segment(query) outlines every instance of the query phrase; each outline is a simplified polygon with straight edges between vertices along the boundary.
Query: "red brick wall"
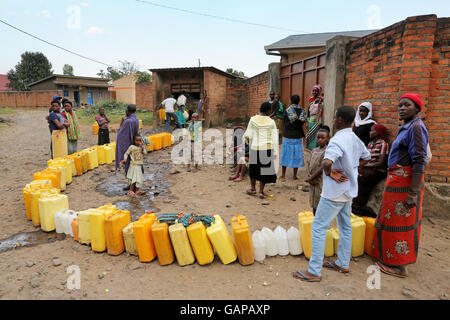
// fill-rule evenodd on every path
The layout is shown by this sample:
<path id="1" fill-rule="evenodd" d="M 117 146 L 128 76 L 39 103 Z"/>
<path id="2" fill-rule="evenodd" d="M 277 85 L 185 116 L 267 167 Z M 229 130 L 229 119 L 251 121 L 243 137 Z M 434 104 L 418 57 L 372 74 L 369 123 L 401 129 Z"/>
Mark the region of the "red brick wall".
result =
<path id="1" fill-rule="evenodd" d="M 420 115 L 424 120 L 430 134 L 430 144 L 432 149 L 433 157 L 431 166 L 427 168 L 426 177 L 428 181 L 450 181 L 450 143 L 449 70 L 449 18 L 439 19 L 434 15 L 428 15 L 409 18 L 377 32 L 350 43 L 347 48 L 346 71 L 345 104 L 357 107 L 361 102 L 370 101 L 373 105 L 374 117 L 376 121 L 388 127 L 391 141 L 395 136 L 397 128 L 400 123 L 397 109 L 398 99 L 402 94 L 411 92 L 420 94 L 425 107 Z"/>
<path id="2" fill-rule="evenodd" d="M 248 116 L 250 117 L 255 115 L 259 113 L 259 110 L 262 103 L 269 100 L 268 93 L 268 73 L 267 71 L 248 79 Z"/>
<path id="3" fill-rule="evenodd" d="M 206 126 L 212 125 L 215 126 L 220 124 L 223 119 L 225 113 L 227 102 L 227 82 L 228 78 L 222 75 L 212 72 L 208 70 L 204 70 L 204 88 L 207 93 L 208 98 L 208 102 L 207 109 L 208 107 L 207 117 L 205 123 Z"/>
<path id="4" fill-rule="evenodd" d="M 240 79 L 227 79 L 227 96 L 225 114 L 225 119 L 234 119 L 238 118 L 242 119 L 247 120 L 248 102 L 248 80 Z"/>
<path id="5" fill-rule="evenodd" d="M 153 89 L 152 82 L 145 82 L 143 83 L 136 83 L 136 105 L 139 109 L 140 108 L 148 110 L 153 111 Z"/>
<path id="6" fill-rule="evenodd" d="M 63 92 L 56 90 L 51 90 L 49 91 L 23 91 L 19 92 L 15 91 L 5 92 L 0 92 L 0 107 L 9 107 L 13 108 L 20 107 L 49 107 L 51 103 L 53 95 L 59 94 L 62 96 Z"/>

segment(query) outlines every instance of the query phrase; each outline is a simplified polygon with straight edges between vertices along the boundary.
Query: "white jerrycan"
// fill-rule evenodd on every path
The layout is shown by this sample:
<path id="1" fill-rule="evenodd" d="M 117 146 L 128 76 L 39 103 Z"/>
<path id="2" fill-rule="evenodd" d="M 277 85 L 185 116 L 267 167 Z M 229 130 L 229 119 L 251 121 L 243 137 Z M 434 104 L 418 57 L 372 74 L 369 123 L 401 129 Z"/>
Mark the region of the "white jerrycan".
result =
<path id="1" fill-rule="evenodd" d="M 253 234 L 252 237 L 254 256 L 255 260 L 259 262 L 263 262 L 265 258 L 266 254 L 265 244 L 265 240 L 260 231 L 256 230 Z"/>
<path id="2" fill-rule="evenodd" d="M 65 225 L 64 227 L 66 211 L 64 208 L 63 210 L 57 211 L 54 215 L 54 219 L 55 223 L 56 233 L 65 233 Z"/>
<path id="3" fill-rule="evenodd" d="M 300 236 L 298 228 L 292 227 L 287 231 L 288 242 L 289 246 L 289 251 L 291 255 L 300 255 L 303 253 L 302 249 Z"/>
<path id="4" fill-rule="evenodd" d="M 263 227 L 262 231 L 261 229 L 261 234 L 262 234 L 265 240 L 266 254 L 268 256 L 276 256 L 278 253 L 278 248 L 276 240 L 272 230 L 268 229 L 267 227 Z"/>
<path id="5" fill-rule="evenodd" d="M 289 255 L 289 246 L 288 241 L 287 234 L 286 230 L 282 227 L 278 225 L 274 231 L 274 235 L 277 243 L 278 253 L 280 256 L 284 256 Z"/>

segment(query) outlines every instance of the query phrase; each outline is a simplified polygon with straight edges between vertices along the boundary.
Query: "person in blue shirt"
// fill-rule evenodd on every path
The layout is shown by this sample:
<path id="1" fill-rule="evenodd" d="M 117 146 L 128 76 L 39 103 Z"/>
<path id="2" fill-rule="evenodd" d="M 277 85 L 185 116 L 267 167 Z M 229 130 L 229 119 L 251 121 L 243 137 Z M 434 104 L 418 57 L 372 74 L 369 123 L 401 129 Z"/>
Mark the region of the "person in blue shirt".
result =
<path id="1" fill-rule="evenodd" d="M 352 124 L 355 117 L 355 110 L 349 106 L 343 106 L 338 109 L 335 115 L 334 122 L 335 127 L 338 131 L 330 141 L 324 155 L 323 168 L 323 186 L 320 201 L 311 227 L 312 241 L 312 252 L 307 271 L 297 271 L 293 273 L 294 277 L 304 281 L 313 282 L 321 282 L 321 270 L 323 266 L 344 273 L 348 273 L 351 255 L 352 236 L 351 217 L 350 218 L 352 199 L 358 196 L 358 169 L 370 161 L 371 156 L 364 144 L 352 131 Z M 326 234 L 330 224 L 337 217 L 340 238 L 336 262 L 323 264 Z"/>
<path id="2" fill-rule="evenodd" d="M 420 236 L 422 216 L 422 205 L 424 190 L 424 172 L 427 156 L 427 147 L 429 140 L 429 134 L 422 120 L 418 115 L 422 108 L 422 101 L 420 96 L 416 94 L 405 94 L 400 99 L 398 106 L 398 113 L 404 124 L 399 127 L 397 136 L 392 146 L 388 161 L 388 176 L 386 181 L 380 213 L 375 224 L 376 231 L 373 237 L 371 255 L 377 260 L 376 264 L 384 274 L 403 278 L 408 276 L 407 265 L 415 263 L 417 258 Z"/>

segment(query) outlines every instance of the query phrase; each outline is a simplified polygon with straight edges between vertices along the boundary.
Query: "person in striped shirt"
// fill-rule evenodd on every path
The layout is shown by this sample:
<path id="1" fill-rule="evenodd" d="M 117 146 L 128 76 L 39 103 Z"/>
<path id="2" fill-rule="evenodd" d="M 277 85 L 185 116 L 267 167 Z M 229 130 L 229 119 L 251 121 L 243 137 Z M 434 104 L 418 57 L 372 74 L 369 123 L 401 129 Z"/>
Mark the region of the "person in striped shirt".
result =
<path id="1" fill-rule="evenodd" d="M 371 160 L 359 171 L 358 182 L 359 189 L 357 198 L 353 199 L 352 212 L 357 215 L 363 216 L 376 217 L 376 214 L 367 204 L 373 189 L 379 182 L 386 178 L 387 174 L 386 168 L 389 151 L 389 145 L 386 139 L 386 132 L 387 130 L 385 126 L 378 124 L 372 126 L 370 133 L 370 141 L 367 148 L 371 154 Z"/>

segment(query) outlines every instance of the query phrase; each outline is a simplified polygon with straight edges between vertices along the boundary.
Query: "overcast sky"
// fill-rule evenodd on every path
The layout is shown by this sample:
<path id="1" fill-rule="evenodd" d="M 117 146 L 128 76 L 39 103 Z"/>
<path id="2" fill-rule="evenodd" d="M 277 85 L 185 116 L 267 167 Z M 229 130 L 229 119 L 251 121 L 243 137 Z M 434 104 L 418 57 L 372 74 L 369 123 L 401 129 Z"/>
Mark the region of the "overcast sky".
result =
<path id="1" fill-rule="evenodd" d="M 183 1 L 179 0 L 155 0 L 150 2 L 201 13 L 277 27 L 277 29 L 238 23 L 146 4 L 135 0 L 95 0 L 77 1 L 55 0 L 1 0 L 0 19 L 41 38 L 93 59 L 116 66 L 121 59 L 136 63 L 142 71 L 152 68 L 198 66 L 198 58 L 203 66 L 214 66 L 223 70 L 229 67 L 243 71 L 250 77 L 266 70 L 269 63 L 279 61 L 278 57 L 266 55 L 263 47 L 293 34 L 345 31 L 383 28 L 413 15 L 435 14 L 439 17 L 450 17 L 450 0 L 389 0 L 377 1 L 355 0 L 350 1 L 254 0 L 232 0 L 222 1 L 200 0 Z M 106 66 L 75 56 L 32 38 L 0 23 L 2 46 L 0 53 L 0 74 L 4 74 L 19 62 L 21 53 L 28 51 L 39 51 L 44 53 L 52 63 L 54 73 L 62 73 L 62 66 L 67 63 L 73 66 L 75 75 L 94 76 Z"/>

